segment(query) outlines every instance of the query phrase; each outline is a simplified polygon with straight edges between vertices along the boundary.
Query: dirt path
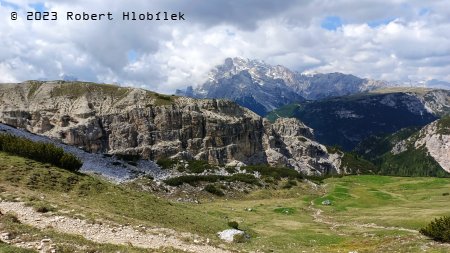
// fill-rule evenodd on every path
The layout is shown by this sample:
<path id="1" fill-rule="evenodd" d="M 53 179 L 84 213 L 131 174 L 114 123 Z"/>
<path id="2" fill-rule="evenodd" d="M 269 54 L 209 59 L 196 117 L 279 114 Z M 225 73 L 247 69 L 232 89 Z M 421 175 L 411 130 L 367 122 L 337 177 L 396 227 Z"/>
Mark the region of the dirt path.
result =
<path id="1" fill-rule="evenodd" d="M 83 220 L 63 216 L 49 215 L 36 212 L 32 207 L 28 207 L 20 202 L 0 202 L 0 209 L 3 213 L 10 212 L 17 214 L 18 219 L 23 223 L 42 229 L 47 227 L 51 227 L 60 232 L 71 234 L 80 235 L 89 240 L 99 243 L 106 243 L 127 245 L 131 244 L 136 247 L 145 248 L 158 249 L 164 247 L 172 247 L 181 250 L 191 252 L 209 252 L 214 253 L 219 252 L 229 252 L 212 246 L 199 239 L 194 241 L 194 245 L 180 239 L 180 237 L 188 237 L 193 238 L 192 234 L 185 233 L 181 234 L 169 229 L 160 229 L 136 228 L 129 226 L 98 224 L 90 224 Z"/>

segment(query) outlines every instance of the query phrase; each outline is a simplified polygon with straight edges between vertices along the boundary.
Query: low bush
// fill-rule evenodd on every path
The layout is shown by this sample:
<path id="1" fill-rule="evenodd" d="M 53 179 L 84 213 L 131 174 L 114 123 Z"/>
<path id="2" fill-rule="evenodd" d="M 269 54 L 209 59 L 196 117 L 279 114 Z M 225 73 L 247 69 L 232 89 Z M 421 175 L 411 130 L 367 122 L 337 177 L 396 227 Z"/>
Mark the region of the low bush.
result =
<path id="1" fill-rule="evenodd" d="M 250 184 L 260 185 L 259 180 L 250 174 L 235 174 L 231 176 L 215 175 L 187 175 L 171 178 L 164 180 L 165 183 L 171 186 L 179 186 L 185 183 L 195 186 L 199 182 L 209 182 L 213 183 L 219 181 L 223 181 L 234 182 L 238 181 Z"/>
<path id="2" fill-rule="evenodd" d="M 431 238 L 436 241 L 449 243 L 450 241 L 450 216 L 443 216 L 445 217 L 437 218 L 425 227 L 421 229 L 420 228 L 420 233 Z"/>
<path id="3" fill-rule="evenodd" d="M 215 195 L 218 196 L 223 196 L 225 195 L 223 191 L 215 186 L 216 185 L 211 184 L 207 184 L 209 185 L 206 185 L 204 189 L 205 191 Z"/>
<path id="4" fill-rule="evenodd" d="M 27 158 L 32 159 L 39 162 L 52 164 L 53 165 L 67 170 L 77 172 L 82 166 L 82 162 L 75 156 L 71 154 L 65 153 L 63 149 L 49 143 L 34 142 L 30 140 L 23 138 L 14 136 L 7 134 L 0 134 L 0 151 L 6 152 L 15 155 Z"/>
<path id="5" fill-rule="evenodd" d="M 225 169 L 228 173 L 233 174 L 238 172 L 238 170 L 234 167 L 225 167 Z"/>
<path id="6" fill-rule="evenodd" d="M 288 180 L 283 186 L 284 189 L 289 189 L 293 187 L 293 186 L 297 186 L 297 181 L 293 180 Z"/>
<path id="7" fill-rule="evenodd" d="M 246 174 L 240 173 L 239 174 L 235 174 L 227 178 L 227 181 L 235 182 L 238 181 L 246 183 L 260 186 L 261 185 L 258 179 L 254 176 L 250 174 Z"/>
<path id="8" fill-rule="evenodd" d="M 8 212 L 8 213 L 0 215 L 0 221 L 3 223 L 14 223 L 18 224 L 21 223 L 18 218 L 16 214 Z"/>
<path id="9" fill-rule="evenodd" d="M 199 160 L 192 160 L 188 162 L 187 170 L 190 172 L 195 173 L 203 173 L 204 171 L 213 169 L 213 166 L 208 163 L 207 161 Z"/>
<path id="10" fill-rule="evenodd" d="M 39 205 L 34 206 L 35 211 L 41 213 L 46 213 L 55 211 L 55 208 L 52 207 L 47 205 L 41 204 L 37 204 Z"/>
<path id="11" fill-rule="evenodd" d="M 196 185 L 199 182 L 216 182 L 221 180 L 225 180 L 226 178 L 225 176 L 215 175 L 185 175 L 183 176 L 175 177 L 164 180 L 165 183 L 171 186 L 179 186 L 185 183 L 192 185 Z"/>
<path id="12" fill-rule="evenodd" d="M 238 222 L 234 221 L 229 221 L 228 224 L 229 227 L 235 229 L 240 229 L 238 228 L 239 226 Z"/>
<path id="13" fill-rule="evenodd" d="M 156 163 L 163 169 L 172 169 L 173 166 L 177 164 L 178 164 L 179 161 L 178 160 L 165 158 L 160 158 L 162 159 L 158 159 Z"/>

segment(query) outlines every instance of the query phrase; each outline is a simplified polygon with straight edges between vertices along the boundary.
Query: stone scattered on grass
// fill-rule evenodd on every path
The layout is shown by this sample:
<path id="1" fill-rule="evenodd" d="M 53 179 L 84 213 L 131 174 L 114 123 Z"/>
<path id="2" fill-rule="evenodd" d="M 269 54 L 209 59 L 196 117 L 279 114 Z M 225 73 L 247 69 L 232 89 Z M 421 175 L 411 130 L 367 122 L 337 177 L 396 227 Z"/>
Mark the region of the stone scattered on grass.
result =
<path id="1" fill-rule="evenodd" d="M 219 232 L 218 233 L 219 238 L 227 242 L 235 242 L 235 236 L 238 235 L 237 237 L 241 237 L 245 236 L 245 232 L 237 229 L 229 229 Z"/>
<path id="2" fill-rule="evenodd" d="M 327 200 L 322 201 L 322 205 L 330 205 L 333 203 L 331 201 L 327 199 Z"/>

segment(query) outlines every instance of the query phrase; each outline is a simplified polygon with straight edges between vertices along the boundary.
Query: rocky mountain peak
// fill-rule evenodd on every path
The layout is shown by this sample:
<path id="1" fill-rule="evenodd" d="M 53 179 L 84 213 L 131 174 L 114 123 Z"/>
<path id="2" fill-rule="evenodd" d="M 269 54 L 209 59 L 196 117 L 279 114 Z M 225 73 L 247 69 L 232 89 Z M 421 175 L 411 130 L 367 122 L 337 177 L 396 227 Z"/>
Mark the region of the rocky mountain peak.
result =
<path id="1" fill-rule="evenodd" d="M 177 90 L 177 95 L 181 95 L 190 96 L 198 98 L 227 98 L 263 116 L 268 112 L 281 106 L 292 103 L 304 101 L 305 98 L 313 100 L 345 95 L 368 91 L 390 85 L 386 82 L 361 78 L 351 75 L 339 73 L 335 73 L 306 75 L 293 71 L 288 68 L 281 65 L 271 65 L 259 60 L 252 60 L 235 57 L 225 59 L 224 63 L 213 68 L 209 73 L 209 77 L 208 81 L 194 88 L 188 87 L 185 91 L 181 90 Z"/>

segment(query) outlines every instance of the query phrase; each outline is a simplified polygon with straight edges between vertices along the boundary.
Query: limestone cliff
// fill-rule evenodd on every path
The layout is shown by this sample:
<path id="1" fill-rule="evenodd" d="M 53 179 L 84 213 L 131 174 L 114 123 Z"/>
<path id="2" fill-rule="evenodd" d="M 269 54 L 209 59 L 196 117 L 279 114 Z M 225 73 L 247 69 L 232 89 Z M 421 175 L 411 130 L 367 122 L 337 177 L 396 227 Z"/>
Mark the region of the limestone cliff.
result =
<path id="1" fill-rule="evenodd" d="M 431 123 L 423 128 L 416 134 L 405 140 L 399 141 L 393 148 L 391 152 L 394 154 L 400 154 L 408 150 L 408 148 L 420 149 L 424 149 L 427 153 L 430 156 L 438 163 L 441 168 L 450 173 L 450 116 L 446 116 L 441 119 L 435 121 Z M 408 143 L 413 144 L 408 147 Z"/>
<path id="2" fill-rule="evenodd" d="M 322 173 L 337 172 L 339 167 L 334 158 L 330 159 L 325 147 L 312 140 L 312 131 L 297 120 L 280 120 L 272 125 L 254 113 L 227 100 L 203 100 L 189 98 L 163 95 L 140 89 L 90 83 L 57 81 L 49 82 L 30 81 L 19 84 L 0 84 L 0 121 L 7 124 L 60 140 L 65 143 L 82 148 L 90 152 L 136 155 L 146 159 L 156 160 L 160 158 L 175 157 L 206 160 L 214 164 L 224 164 L 235 161 L 239 161 L 249 164 L 267 163 L 275 165 L 288 165 L 309 173 Z"/>
<path id="3" fill-rule="evenodd" d="M 430 156 L 434 158 L 439 165 L 446 171 L 450 173 L 450 132 L 445 132 L 439 133 L 439 121 L 435 121 L 420 131 L 424 134 L 420 139 L 415 142 L 415 148 L 425 145 L 427 149 Z"/>
<path id="4" fill-rule="evenodd" d="M 313 140 L 313 130 L 294 118 L 278 118 L 272 126 L 266 121 L 266 134 L 264 137 L 265 152 L 267 157 L 267 161 L 270 165 L 277 166 L 282 166 L 307 168 L 305 171 L 321 173 L 342 173 L 336 168 L 340 168 L 340 154 L 328 154 L 326 147 Z"/>

